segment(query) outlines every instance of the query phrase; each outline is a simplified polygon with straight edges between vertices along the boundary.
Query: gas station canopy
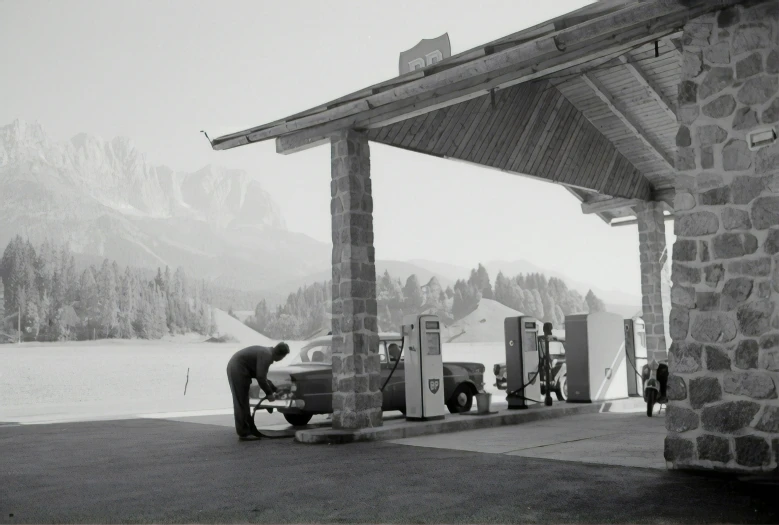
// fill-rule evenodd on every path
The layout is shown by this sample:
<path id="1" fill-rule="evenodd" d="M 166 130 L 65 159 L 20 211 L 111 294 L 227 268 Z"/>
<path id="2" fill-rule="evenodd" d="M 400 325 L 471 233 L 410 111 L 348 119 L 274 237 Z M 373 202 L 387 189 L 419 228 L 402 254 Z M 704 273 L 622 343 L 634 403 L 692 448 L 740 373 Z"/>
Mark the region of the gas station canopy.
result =
<path id="1" fill-rule="evenodd" d="M 328 142 L 332 134 L 348 128 L 363 132 L 372 141 L 425 154 L 467 162 L 560 184 L 581 200 L 583 213 L 594 213 L 612 225 L 621 224 L 614 219 L 634 216 L 633 206 L 643 201 L 661 201 L 670 212 L 679 175 L 675 171 L 678 87 L 681 83 L 681 41 L 683 25 L 699 16 L 738 3 L 733 0 L 701 1 L 669 0 L 632 1 L 606 0 L 402 75 L 284 119 L 212 139 L 212 147 L 219 151 L 276 138 L 277 153 L 288 154 Z"/>

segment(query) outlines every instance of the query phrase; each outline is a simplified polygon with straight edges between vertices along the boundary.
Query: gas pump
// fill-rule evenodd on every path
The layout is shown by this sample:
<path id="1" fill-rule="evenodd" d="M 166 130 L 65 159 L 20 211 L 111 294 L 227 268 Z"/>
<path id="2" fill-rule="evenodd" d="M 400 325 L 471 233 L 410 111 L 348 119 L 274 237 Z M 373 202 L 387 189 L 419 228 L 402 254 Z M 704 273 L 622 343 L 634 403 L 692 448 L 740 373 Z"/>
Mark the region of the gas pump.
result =
<path id="1" fill-rule="evenodd" d="M 441 351 L 441 335 L 439 318 L 434 315 L 413 315 L 404 317 L 402 332 L 404 338 L 405 370 L 406 420 L 426 420 L 443 419 L 445 412 L 442 356 Z"/>
<path id="2" fill-rule="evenodd" d="M 589 403 L 628 397 L 626 364 L 624 322 L 620 315 L 607 312 L 595 312 L 586 314 L 570 314 L 565 317 L 566 343 L 566 360 L 568 387 L 568 402 L 582 402 Z"/>
<path id="3" fill-rule="evenodd" d="M 538 341 L 539 324 L 537 319 L 527 316 L 505 318 L 504 323 L 507 387 L 506 385 L 508 409 L 527 409 L 529 401 L 538 403 L 541 393 L 539 371 L 539 364 Z"/>
<path id="4" fill-rule="evenodd" d="M 647 362 L 647 352 L 646 345 L 645 324 L 641 318 L 624 319 L 625 337 L 625 349 L 629 365 L 627 369 L 628 379 L 628 395 L 632 397 L 639 397 L 643 395 L 642 390 L 639 386 L 641 382 L 641 372 L 642 368 Z"/>

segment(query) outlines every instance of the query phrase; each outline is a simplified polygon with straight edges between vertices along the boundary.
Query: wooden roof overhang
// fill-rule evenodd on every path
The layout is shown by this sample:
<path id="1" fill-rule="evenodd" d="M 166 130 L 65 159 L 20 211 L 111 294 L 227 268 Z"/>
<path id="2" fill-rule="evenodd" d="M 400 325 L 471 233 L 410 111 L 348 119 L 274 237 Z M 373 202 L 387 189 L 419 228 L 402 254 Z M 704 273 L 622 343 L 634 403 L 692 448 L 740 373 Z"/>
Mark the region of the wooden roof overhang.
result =
<path id="1" fill-rule="evenodd" d="M 605 0 L 431 65 L 292 116 L 257 127 L 212 139 L 212 149 L 223 150 L 276 138 L 277 153 L 288 154 L 328 142 L 332 134 L 348 128 L 360 131 L 373 141 L 421 153 L 458 160 L 561 184 L 582 201 L 582 212 L 597 214 L 605 221 L 634 215 L 632 207 L 640 201 L 659 200 L 671 207 L 676 172 L 674 168 L 677 88 L 680 82 L 682 28 L 690 19 L 743 2 L 739 0 Z"/>

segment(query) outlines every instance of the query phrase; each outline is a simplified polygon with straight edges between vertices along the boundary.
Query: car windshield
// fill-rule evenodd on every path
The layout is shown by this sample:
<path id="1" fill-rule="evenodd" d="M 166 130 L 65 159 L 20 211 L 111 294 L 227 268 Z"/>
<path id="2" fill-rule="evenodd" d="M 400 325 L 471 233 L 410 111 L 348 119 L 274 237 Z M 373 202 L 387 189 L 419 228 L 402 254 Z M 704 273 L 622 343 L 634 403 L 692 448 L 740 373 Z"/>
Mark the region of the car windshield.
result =
<path id="1" fill-rule="evenodd" d="M 296 356 L 292 359 L 291 364 L 314 363 L 328 365 L 332 365 L 332 348 L 330 339 L 311 342 L 304 346 Z M 391 337 L 387 339 L 381 339 L 378 351 L 382 363 L 387 363 L 389 354 L 389 362 L 393 363 L 396 361 L 395 356 L 401 354 L 400 346 L 402 342 L 401 338 L 396 339 Z"/>
<path id="2" fill-rule="evenodd" d="M 317 341 L 308 344 L 303 347 L 300 352 L 291 362 L 292 364 L 309 363 L 332 365 L 332 350 L 330 341 Z"/>
<path id="3" fill-rule="evenodd" d="M 549 342 L 549 350 L 550 356 L 565 356 L 565 349 L 563 343 L 559 342 Z"/>

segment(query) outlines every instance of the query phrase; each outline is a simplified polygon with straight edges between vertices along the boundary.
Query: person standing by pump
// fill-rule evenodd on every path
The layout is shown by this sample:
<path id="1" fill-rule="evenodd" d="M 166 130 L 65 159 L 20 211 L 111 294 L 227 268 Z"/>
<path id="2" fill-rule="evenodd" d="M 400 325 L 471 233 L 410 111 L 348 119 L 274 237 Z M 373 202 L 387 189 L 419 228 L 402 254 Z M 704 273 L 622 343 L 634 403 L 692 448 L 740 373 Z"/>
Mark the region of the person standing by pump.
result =
<path id="1" fill-rule="evenodd" d="M 233 398 L 235 425 L 236 432 L 241 440 L 260 439 L 261 435 L 255 424 L 251 415 L 249 395 L 252 378 L 256 378 L 260 387 L 265 393 L 269 401 L 273 401 L 274 388 L 267 378 L 267 374 L 271 364 L 282 360 L 290 351 L 289 346 L 283 341 L 273 347 L 251 346 L 238 351 L 230 359 L 227 366 L 227 374 Z"/>

